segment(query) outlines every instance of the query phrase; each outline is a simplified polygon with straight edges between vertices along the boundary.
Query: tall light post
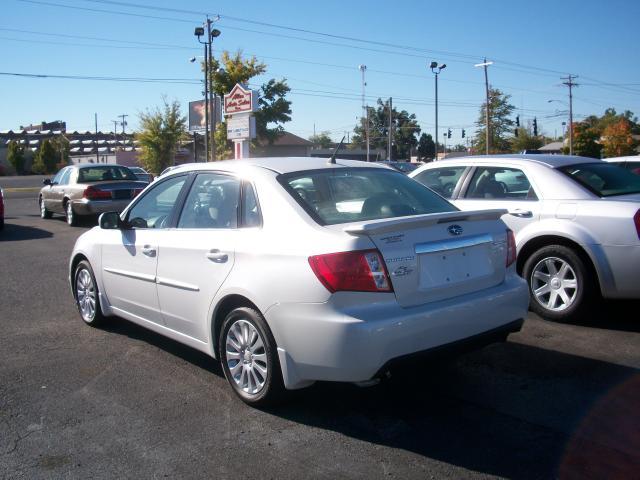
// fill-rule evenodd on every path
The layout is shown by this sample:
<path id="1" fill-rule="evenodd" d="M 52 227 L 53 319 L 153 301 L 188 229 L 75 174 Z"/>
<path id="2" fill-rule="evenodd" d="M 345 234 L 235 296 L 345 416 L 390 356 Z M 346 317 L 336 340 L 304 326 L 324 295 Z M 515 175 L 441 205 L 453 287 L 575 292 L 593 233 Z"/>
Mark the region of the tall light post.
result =
<path id="1" fill-rule="evenodd" d="M 365 86 L 366 88 L 365 74 L 367 67 L 363 63 L 358 67 L 362 74 L 362 99 L 363 117 L 366 121 L 365 129 L 366 143 L 366 161 L 369 162 L 370 154 L 370 146 L 369 123 L 369 112 L 365 102 Z"/>
<path id="2" fill-rule="evenodd" d="M 437 160 L 438 150 L 438 77 L 442 70 L 446 68 L 446 64 L 437 65 L 439 64 L 433 60 L 429 66 L 431 70 L 434 75 L 435 81 L 435 138 L 435 160 Z"/>
<path id="3" fill-rule="evenodd" d="M 210 76 L 209 70 L 212 60 L 212 39 L 218 37 L 221 32 L 216 29 L 210 29 L 213 21 L 207 17 L 205 26 L 195 28 L 194 35 L 198 38 L 198 42 L 204 45 L 204 77 L 205 87 L 204 91 L 205 109 L 205 156 L 207 163 L 211 158 L 209 155 L 209 142 L 210 138 L 209 129 L 210 102 L 209 98 Z M 215 143 L 212 141 L 212 150 L 214 160 L 215 158 Z M 206 34 L 205 41 L 200 40 L 205 34 L 206 27 Z M 215 111 L 210 113 L 214 116 L 215 123 Z"/>
<path id="4" fill-rule="evenodd" d="M 488 72 L 487 67 L 493 64 L 492 60 L 488 62 L 485 57 L 483 63 L 475 64 L 474 67 L 483 67 L 484 69 L 485 82 L 486 104 L 485 112 L 486 132 L 486 154 L 489 155 L 490 151 L 490 116 L 489 112 L 490 108 L 490 97 L 489 93 Z"/>

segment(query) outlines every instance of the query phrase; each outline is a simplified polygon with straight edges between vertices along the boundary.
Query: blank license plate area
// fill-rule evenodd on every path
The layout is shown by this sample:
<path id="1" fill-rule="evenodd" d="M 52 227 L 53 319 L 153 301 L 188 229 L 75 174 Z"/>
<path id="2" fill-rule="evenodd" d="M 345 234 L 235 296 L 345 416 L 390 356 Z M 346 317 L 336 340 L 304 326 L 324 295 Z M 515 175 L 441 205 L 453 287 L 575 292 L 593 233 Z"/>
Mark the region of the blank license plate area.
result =
<path id="1" fill-rule="evenodd" d="M 420 288 L 424 289 L 457 284 L 474 279 L 492 274 L 493 270 L 487 245 L 479 245 L 467 248 L 422 254 L 419 255 L 420 275 Z"/>
<path id="2" fill-rule="evenodd" d="M 131 190 L 126 189 L 128 190 L 113 190 L 112 193 L 112 198 L 115 199 L 127 199 L 131 198 Z"/>

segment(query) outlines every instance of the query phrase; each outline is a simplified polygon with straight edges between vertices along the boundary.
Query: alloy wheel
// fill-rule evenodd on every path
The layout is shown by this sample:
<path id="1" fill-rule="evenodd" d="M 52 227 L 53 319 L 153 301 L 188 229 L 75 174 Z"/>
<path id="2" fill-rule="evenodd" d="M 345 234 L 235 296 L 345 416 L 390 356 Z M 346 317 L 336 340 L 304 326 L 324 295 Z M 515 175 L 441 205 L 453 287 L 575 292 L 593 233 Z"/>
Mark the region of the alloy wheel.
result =
<path id="1" fill-rule="evenodd" d="M 227 366 L 232 379 L 240 390 L 252 395 L 259 393 L 264 387 L 267 380 L 268 371 L 267 356 L 263 339 L 255 326 L 247 320 L 240 319 L 233 323 L 227 332 L 225 341 Z"/>
<path id="2" fill-rule="evenodd" d="M 96 289 L 90 273 L 87 269 L 83 268 L 77 273 L 76 280 L 76 295 L 77 301 L 82 318 L 87 322 L 93 321 L 96 311 Z"/>
<path id="3" fill-rule="evenodd" d="M 565 310 L 573 304 L 577 296 L 579 287 L 576 273 L 568 262 L 558 257 L 547 257 L 538 262 L 533 269 L 531 276 L 531 291 L 536 301 L 543 307 L 551 311 L 557 312 Z"/>

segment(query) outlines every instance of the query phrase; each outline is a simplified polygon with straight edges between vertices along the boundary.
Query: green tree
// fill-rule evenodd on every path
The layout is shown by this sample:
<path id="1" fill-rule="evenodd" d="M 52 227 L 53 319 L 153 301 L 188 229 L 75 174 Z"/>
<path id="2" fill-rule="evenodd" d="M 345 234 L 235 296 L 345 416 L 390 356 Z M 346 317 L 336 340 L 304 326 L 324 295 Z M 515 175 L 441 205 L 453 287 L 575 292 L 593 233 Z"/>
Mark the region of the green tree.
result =
<path id="1" fill-rule="evenodd" d="M 56 152 L 58 160 L 57 169 L 61 168 L 69 164 L 70 143 L 64 136 L 60 135 L 51 139 L 51 142 Z"/>
<path id="2" fill-rule="evenodd" d="M 596 158 L 600 158 L 602 147 L 598 142 L 600 135 L 597 128 L 590 122 L 573 122 L 573 147 L 574 155 Z M 569 152 L 569 146 L 563 148 L 563 153 L 568 154 Z"/>
<path id="3" fill-rule="evenodd" d="M 489 117 L 490 153 L 506 153 L 511 151 L 511 143 L 507 133 L 512 131 L 514 123 L 510 118 L 515 108 L 509 101 L 511 96 L 505 94 L 497 88 L 489 88 Z M 486 102 L 481 106 L 479 118 L 476 122 L 477 128 L 475 138 L 473 142 L 478 153 L 485 153 L 486 149 Z"/>
<path id="4" fill-rule="evenodd" d="M 511 140 L 511 151 L 514 153 L 518 153 L 527 150 L 537 150 L 545 144 L 542 136 L 534 136 L 530 127 L 525 128 L 521 127 L 517 129 L 518 133 L 518 137 L 514 136 Z"/>
<path id="5" fill-rule="evenodd" d="M 291 102 L 285 99 L 290 90 L 285 79 L 279 80 L 271 79 L 259 87 L 260 97 L 258 101 L 259 110 L 255 112 L 257 136 L 261 139 L 265 139 L 271 144 L 284 133 L 283 124 L 291 120 Z M 243 58 L 242 51 L 238 51 L 234 54 L 224 51 L 219 59 L 213 59 L 210 66 L 210 90 L 220 97 L 229 93 L 237 83 L 247 85 L 252 78 L 265 73 L 267 69 L 266 64 L 259 62 L 255 56 L 248 58 Z M 226 140 L 226 123 L 223 121 L 223 129 L 217 128 L 215 133 L 216 149 L 216 158 L 224 158 L 221 153 L 225 155 L 232 150 Z M 224 144 L 224 149 L 220 148 L 219 143 Z"/>
<path id="6" fill-rule="evenodd" d="M 44 139 L 35 156 L 32 168 L 33 173 L 44 174 L 55 173 L 59 157 L 54 146 L 49 139 Z"/>
<path id="7" fill-rule="evenodd" d="M 24 147 L 14 140 L 11 140 L 8 146 L 7 158 L 8 162 L 12 165 L 15 170 L 17 174 L 22 174 L 24 169 Z"/>
<path id="8" fill-rule="evenodd" d="M 329 135 L 329 131 L 324 131 L 309 137 L 309 141 L 313 143 L 315 148 L 330 148 L 333 142 Z"/>
<path id="9" fill-rule="evenodd" d="M 416 119 L 415 114 L 410 114 L 404 110 L 399 112 L 392 107 L 391 118 L 392 116 L 393 137 L 392 158 L 407 159 L 410 155 L 411 149 L 416 147 L 418 144 L 417 136 L 421 130 Z M 387 149 L 388 143 L 389 113 L 389 105 L 378 98 L 377 104 L 377 108 L 371 107 L 367 107 L 369 112 L 369 124 L 370 148 Z M 354 128 L 354 133 L 352 137 L 352 146 L 357 146 L 360 148 L 366 148 L 366 118 L 360 118 L 360 124 Z"/>
<path id="10" fill-rule="evenodd" d="M 180 140 L 186 138 L 186 118 L 180 113 L 180 105 L 178 101 L 169 102 L 163 97 L 163 106 L 152 111 L 148 110 L 139 114 L 141 131 L 134 134 L 141 148 L 140 161 L 148 171 L 157 174 L 169 166 L 173 165 L 175 153 Z"/>
<path id="11" fill-rule="evenodd" d="M 419 160 L 433 159 L 435 156 L 435 144 L 431 134 L 422 133 L 419 140 L 417 149 L 418 153 Z"/>

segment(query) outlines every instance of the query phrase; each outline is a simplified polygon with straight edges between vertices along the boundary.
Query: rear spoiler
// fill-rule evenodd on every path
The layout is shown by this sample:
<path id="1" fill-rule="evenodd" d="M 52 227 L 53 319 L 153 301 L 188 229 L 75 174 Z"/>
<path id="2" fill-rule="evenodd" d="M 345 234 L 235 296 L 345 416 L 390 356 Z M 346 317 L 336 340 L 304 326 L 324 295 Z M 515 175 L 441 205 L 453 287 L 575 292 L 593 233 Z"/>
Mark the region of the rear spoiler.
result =
<path id="1" fill-rule="evenodd" d="M 407 229 L 417 228 L 429 226 L 437 224 L 467 221 L 498 220 L 502 215 L 507 214 L 507 209 L 489 209 L 485 210 L 450 212 L 431 214 L 427 214 L 387 219 L 373 220 L 367 223 L 352 224 L 344 228 L 344 231 L 352 235 L 373 235 L 387 233 L 396 231 L 402 228 Z"/>

